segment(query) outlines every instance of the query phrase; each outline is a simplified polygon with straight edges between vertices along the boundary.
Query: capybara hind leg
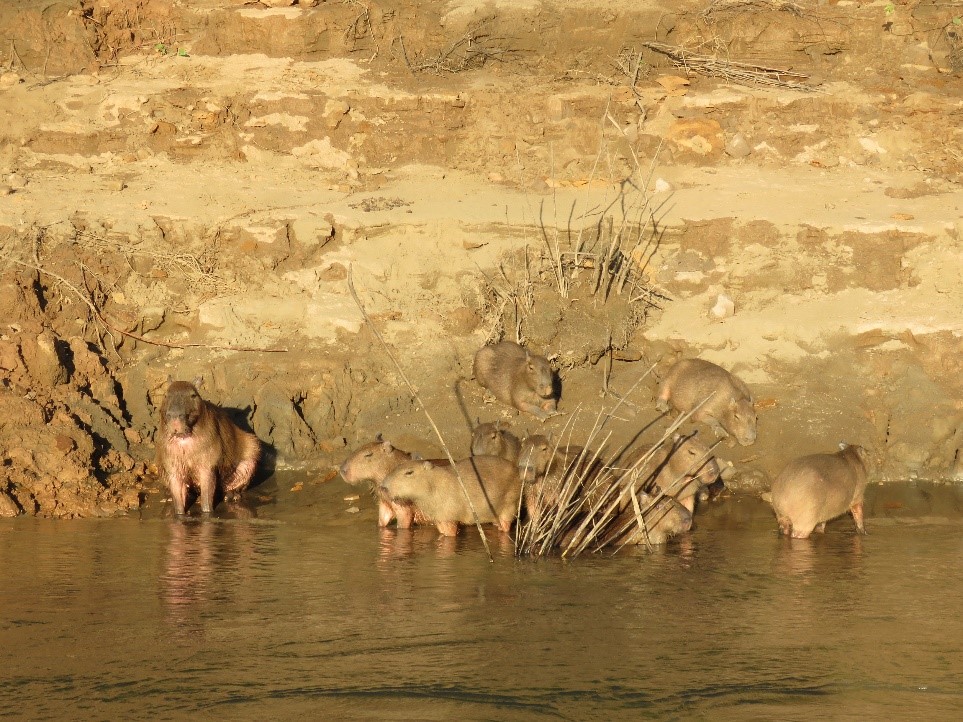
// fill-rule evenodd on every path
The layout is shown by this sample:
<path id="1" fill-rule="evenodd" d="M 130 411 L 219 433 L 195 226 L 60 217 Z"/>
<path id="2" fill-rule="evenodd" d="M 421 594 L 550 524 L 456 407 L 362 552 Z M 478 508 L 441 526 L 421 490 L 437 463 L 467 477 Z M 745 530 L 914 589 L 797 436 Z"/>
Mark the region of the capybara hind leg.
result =
<path id="1" fill-rule="evenodd" d="M 380 501 L 379 504 L 378 527 L 386 527 L 395 516 L 394 510 L 391 504 L 385 501 Z"/>
<path id="2" fill-rule="evenodd" d="M 863 506 L 862 502 L 852 504 L 850 510 L 855 522 L 857 530 L 862 534 L 867 534 L 864 527 Z"/>
<path id="3" fill-rule="evenodd" d="M 781 534 L 788 536 L 792 535 L 792 524 L 791 520 L 787 517 L 780 516 L 776 518 L 779 528 Z"/>
<path id="4" fill-rule="evenodd" d="M 505 533 L 509 533 L 513 522 L 514 516 L 511 517 L 501 518 L 496 522 L 496 527 L 500 530 Z"/>
<path id="5" fill-rule="evenodd" d="M 413 525 L 414 515 L 414 509 L 409 505 L 403 505 L 397 504 L 393 506 L 394 515 L 397 519 L 397 526 L 401 529 L 409 529 Z"/>
<path id="6" fill-rule="evenodd" d="M 798 525 L 793 525 L 791 537 L 798 539 L 808 539 L 812 532 L 814 527 L 813 525 L 808 524 L 804 526 Z"/>
<path id="7" fill-rule="evenodd" d="M 825 531 L 826 522 L 823 522 L 815 526 L 814 531 L 821 534 L 826 532 Z"/>
<path id="8" fill-rule="evenodd" d="M 233 473 L 224 486 L 226 492 L 239 492 L 248 487 L 256 467 L 256 460 L 250 459 L 241 462 L 235 469 Z"/>
<path id="9" fill-rule="evenodd" d="M 444 536 L 448 536 L 452 537 L 457 536 L 458 530 L 458 523 L 454 521 L 445 521 L 443 522 L 436 522 L 436 526 L 439 532 Z"/>

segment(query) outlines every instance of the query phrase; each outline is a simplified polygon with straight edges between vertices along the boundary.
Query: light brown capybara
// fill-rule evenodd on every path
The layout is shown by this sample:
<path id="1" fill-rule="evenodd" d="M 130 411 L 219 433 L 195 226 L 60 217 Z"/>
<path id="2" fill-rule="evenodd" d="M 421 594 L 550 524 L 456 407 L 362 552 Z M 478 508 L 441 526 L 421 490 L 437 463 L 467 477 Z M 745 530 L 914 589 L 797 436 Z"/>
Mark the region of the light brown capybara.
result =
<path id="1" fill-rule="evenodd" d="M 484 346 L 476 354 L 474 360 L 474 376 L 478 383 L 488 390 L 500 401 L 544 420 L 556 414 L 557 401 L 555 397 L 554 374 L 548 360 L 542 356 L 533 354 L 518 344 L 506 340 L 498 343 Z"/>
<path id="2" fill-rule="evenodd" d="M 671 407 L 683 414 L 695 410 L 691 417 L 695 421 L 706 423 L 719 436 L 733 436 L 741 445 L 748 446 L 755 442 L 757 434 L 757 421 L 751 392 L 744 382 L 717 364 L 694 358 L 677 361 L 668 371 L 662 383 L 656 405 L 659 410 L 665 412 Z"/>
<path id="3" fill-rule="evenodd" d="M 473 456 L 489 455 L 502 457 L 511 462 L 517 462 L 520 449 L 520 441 L 514 434 L 502 427 L 500 422 L 479 424 L 473 431 L 471 446 L 471 452 Z"/>
<path id="4" fill-rule="evenodd" d="M 700 491 L 716 482 L 720 475 L 720 469 L 718 463 L 707 446 L 700 441 L 695 433 L 685 435 L 675 434 L 670 443 L 663 444 L 649 459 L 645 460 L 649 448 L 638 449 L 617 464 L 630 479 L 643 482 L 643 488 L 651 493 L 665 492 L 674 498 L 692 514 Z"/>
<path id="5" fill-rule="evenodd" d="M 402 463 L 413 460 L 411 455 L 393 446 L 390 442 L 382 440 L 379 433 L 377 440 L 366 444 L 350 455 L 341 465 L 339 469 L 342 477 L 348 484 L 357 485 L 367 481 L 371 484 L 372 492 L 378 503 L 378 527 L 385 527 L 395 518 L 398 528 L 409 528 L 414 524 L 427 524 L 432 523 L 413 503 L 393 500 L 381 489 L 381 483 L 390 473 Z M 448 464 L 448 460 L 431 460 L 431 463 Z"/>
<path id="6" fill-rule="evenodd" d="M 808 538 L 814 529 L 823 533 L 826 522 L 849 511 L 852 515 L 858 531 L 865 534 L 863 519 L 863 498 L 871 466 L 869 453 L 861 446 L 840 444 L 841 450 L 832 454 L 814 454 L 795 459 L 788 464 L 772 483 L 771 503 L 775 512 L 780 530 L 783 534 L 802 539 Z"/>
<path id="7" fill-rule="evenodd" d="M 475 516 L 472 512 L 472 506 L 480 523 L 494 523 L 503 531 L 508 532 L 516 516 L 521 486 L 516 466 L 503 458 L 492 456 L 476 456 L 456 463 L 455 467 L 437 466 L 427 461 L 406 461 L 394 469 L 382 483 L 383 490 L 392 499 L 409 501 L 422 511 L 435 525 L 443 536 L 456 536 L 460 524 L 474 524 Z M 466 490 L 472 503 L 465 496 Z"/>
<path id="8" fill-rule="evenodd" d="M 254 434 L 243 431 L 229 417 L 225 411 L 201 397 L 195 384 L 201 384 L 199 378 L 193 383 L 178 380 L 170 383 L 160 408 L 160 421 L 156 443 L 156 462 L 159 473 L 167 482 L 173 498 L 175 513 L 181 516 L 186 511 L 188 486 L 198 487 L 202 512 L 211 513 L 214 506 L 215 493 L 218 489 L 226 495 L 238 494 L 249 485 L 260 455 L 260 443 Z"/>
<path id="9" fill-rule="evenodd" d="M 690 530 L 692 525 L 692 515 L 688 509 L 672 498 L 664 497 L 658 499 L 643 492 L 638 492 L 637 497 L 642 514 L 643 524 L 639 524 L 636 511 L 630 499 L 628 505 L 619 515 L 610 527 L 613 531 L 605 541 L 606 544 L 636 544 L 663 545 L 672 537 Z"/>
<path id="10" fill-rule="evenodd" d="M 591 471 L 598 463 L 593 454 L 583 452 L 582 446 L 558 446 L 545 435 L 531 435 L 522 441 L 517 463 L 520 478 L 524 481 L 523 496 L 529 522 L 537 525 L 544 514 L 559 505 L 565 486 L 570 486 L 566 498 L 574 499 L 580 494 L 583 481 L 591 475 Z"/>

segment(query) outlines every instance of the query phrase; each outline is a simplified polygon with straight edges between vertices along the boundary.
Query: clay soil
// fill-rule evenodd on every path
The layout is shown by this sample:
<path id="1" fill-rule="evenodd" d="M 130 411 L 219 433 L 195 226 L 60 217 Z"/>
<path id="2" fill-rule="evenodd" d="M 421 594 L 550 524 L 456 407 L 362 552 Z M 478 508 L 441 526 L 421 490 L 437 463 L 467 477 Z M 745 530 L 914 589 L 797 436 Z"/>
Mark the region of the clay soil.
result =
<path id="1" fill-rule="evenodd" d="M 538 429 L 584 439 L 600 414 L 613 409 L 608 445 L 656 437 L 669 422 L 653 409 L 659 375 L 674 358 L 697 354 L 737 372 L 756 392 L 760 438 L 751 448 L 719 446 L 730 488 L 762 493 L 789 458 L 853 441 L 874 450 L 877 480 L 949 479 L 963 436 L 963 315 L 963 19 L 949 3 L 577 0 L 245 2 L 225 0 L 17 0 L 0 6 L 0 515 L 115 515 L 167 497 L 151 470 L 156 407 L 168 378 L 203 379 L 205 394 L 258 434 L 269 450 L 261 478 L 281 467 L 315 469 L 320 484 L 352 448 L 379 434 L 423 455 L 441 451 L 427 420 L 348 292 L 349 273 L 365 308 L 457 455 L 466 455 L 472 423 L 502 418 L 520 435 Z M 561 415 L 541 425 L 493 401 L 470 379 L 473 351 L 498 337 L 521 341 L 553 359 L 562 381 Z"/>

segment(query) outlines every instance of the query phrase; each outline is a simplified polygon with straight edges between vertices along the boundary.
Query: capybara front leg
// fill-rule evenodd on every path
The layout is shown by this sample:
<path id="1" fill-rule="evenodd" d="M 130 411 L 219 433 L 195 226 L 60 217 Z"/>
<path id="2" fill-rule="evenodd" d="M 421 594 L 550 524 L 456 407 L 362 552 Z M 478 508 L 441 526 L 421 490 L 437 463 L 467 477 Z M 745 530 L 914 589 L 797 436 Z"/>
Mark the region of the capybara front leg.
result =
<path id="1" fill-rule="evenodd" d="M 392 504 L 386 501 L 380 501 L 379 504 L 378 527 L 386 527 L 395 516 L 395 512 Z"/>
<path id="2" fill-rule="evenodd" d="M 854 519 L 858 532 L 862 534 L 867 534 L 864 527 L 863 506 L 863 502 L 853 503 L 850 509 L 852 515 Z"/>
<path id="3" fill-rule="evenodd" d="M 185 474 L 181 473 L 176 474 L 170 473 L 168 479 L 168 484 L 173 500 L 175 514 L 179 515 L 183 515 L 186 509 L 187 489 L 187 479 Z"/>
<path id="4" fill-rule="evenodd" d="M 458 530 L 458 523 L 454 521 L 444 521 L 442 522 L 436 522 L 436 526 L 440 534 L 451 537 L 457 536 Z"/>
<path id="5" fill-rule="evenodd" d="M 200 491 L 199 496 L 202 512 L 206 514 L 212 513 L 214 505 L 214 499 L 216 483 L 216 478 L 213 470 L 207 470 L 200 473 L 197 480 Z"/>
<path id="6" fill-rule="evenodd" d="M 409 529 L 413 525 L 414 515 L 414 510 L 410 504 L 397 504 L 392 508 L 397 519 L 397 526 L 401 529 Z"/>

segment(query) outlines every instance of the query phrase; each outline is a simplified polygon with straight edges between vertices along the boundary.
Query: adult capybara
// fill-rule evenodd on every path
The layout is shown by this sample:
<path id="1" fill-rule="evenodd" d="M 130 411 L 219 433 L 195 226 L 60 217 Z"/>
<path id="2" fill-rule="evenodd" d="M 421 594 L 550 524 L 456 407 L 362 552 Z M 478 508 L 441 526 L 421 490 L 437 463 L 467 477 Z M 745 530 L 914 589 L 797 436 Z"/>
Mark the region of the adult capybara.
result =
<path id="1" fill-rule="evenodd" d="M 397 519 L 397 528 L 410 528 L 413 523 L 427 524 L 432 522 L 411 502 L 394 500 L 385 493 L 381 486 L 385 478 L 402 463 L 413 460 L 411 455 L 393 446 L 390 442 L 382 440 L 379 435 L 378 439 L 363 446 L 347 458 L 340 467 L 342 478 L 349 484 L 356 485 L 366 481 L 372 483 L 372 491 L 379 505 L 378 525 L 385 528 L 393 519 Z M 438 459 L 429 462 L 438 465 L 450 465 L 449 461 Z"/>
<path id="2" fill-rule="evenodd" d="M 670 406 L 682 413 L 693 411 L 691 419 L 708 424 L 718 436 L 732 435 L 743 446 L 751 445 L 756 439 L 756 415 L 750 390 L 740 379 L 716 364 L 700 359 L 682 359 L 671 367 L 662 383 L 657 401 L 657 408 L 664 412 L 669 410 Z"/>
<path id="3" fill-rule="evenodd" d="M 255 470 L 260 453 L 260 444 L 256 436 L 240 429 L 228 416 L 224 410 L 201 398 L 196 386 L 200 380 L 194 382 L 176 381 L 170 383 L 160 409 L 160 425 L 157 433 L 156 450 L 156 462 L 159 474 L 166 480 L 172 495 L 176 514 L 185 514 L 188 485 L 198 487 L 202 512 L 209 513 L 213 510 L 215 493 L 218 489 L 226 495 L 238 493 L 247 487 Z"/>
<path id="4" fill-rule="evenodd" d="M 489 455 L 498 456 L 512 462 L 516 462 L 518 458 L 520 449 L 520 441 L 516 436 L 506 429 L 502 428 L 500 422 L 480 424 L 473 431 L 471 446 L 471 455 L 476 456 Z"/>
<path id="5" fill-rule="evenodd" d="M 643 447 L 618 462 L 618 467 L 631 479 L 641 481 L 645 490 L 651 493 L 665 492 L 684 506 L 690 513 L 694 513 L 696 499 L 702 489 L 716 482 L 720 475 L 719 465 L 709 448 L 698 439 L 695 433 L 685 435 L 675 434 L 670 443 L 663 444 L 649 459 L 645 459 L 649 449 Z"/>
<path id="6" fill-rule="evenodd" d="M 672 537 L 690 530 L 692 525 L 692 514 L 682 504 L 668 497 L 658 499 L 643 492 L 636 492 L 643 523 L 639 523 L 638 515 L 630 497 L 628 504 L 609 527 L 610 531 L 604 539 L 602 544 L 636 544 L 663 545 Z"/>
<path id="7" fill-rule="evenodd" d="M 558 446 L 544 435 L 532 435 L 522 441 L 517 463 L 520 478 L 524 481 L 523 496 L 528 519 L 532 524 L 537 524 L 545 512 L 558 506 L 567 485 L 566 498 L 573 499 L 581 493 L 581 487 L 597 463 L 594 454 L 584 453 L 582 446 Z"/>
<path id="8" fill-rule="evenodd" d="M 382 485 L 385 493 L 392 499 L 410 501 L 434 523 L 442 535 L 454 537 L 457 533 L 459 524 L 471 524 L 475 522 L 474 510 L 480 523 L 494 523 L 503 531 L 508 532 L 516 515 L 521 487 L 516 466 L 503 458 L 492 456 L 476 456 L 456 463 L 455 467 L 437 466 L 427 461 L 405 461 L 387 476 Z"/>
<path id="9" fill-rule="evenodd" d="M 790 462 L 777 477 L 772 485 L 771 500 L 781 532 L 794 538 L 808 538 L 813 530 L 824 531 L 825 523 L 849 511 L 852 515 L 858 531 L 865 534 L 863 522 L 863 497 L 871 464 L 868 452 L 861 446 L 840 444 L 841 451 L 831 454 L 818 454 L 801 457 Z"/>
<path id="10" fill-rule="evenodd" d="M 482 386 L 490 391 L 498 400 L 543 419 L 548 418 L 556 413 L 557 401 L 555 397 L 554 376 L 550 363 L 546 358 L 531 353 L 516 343 L 504 341 L 479 348 L 474 359 L 474 377 Z"/>

